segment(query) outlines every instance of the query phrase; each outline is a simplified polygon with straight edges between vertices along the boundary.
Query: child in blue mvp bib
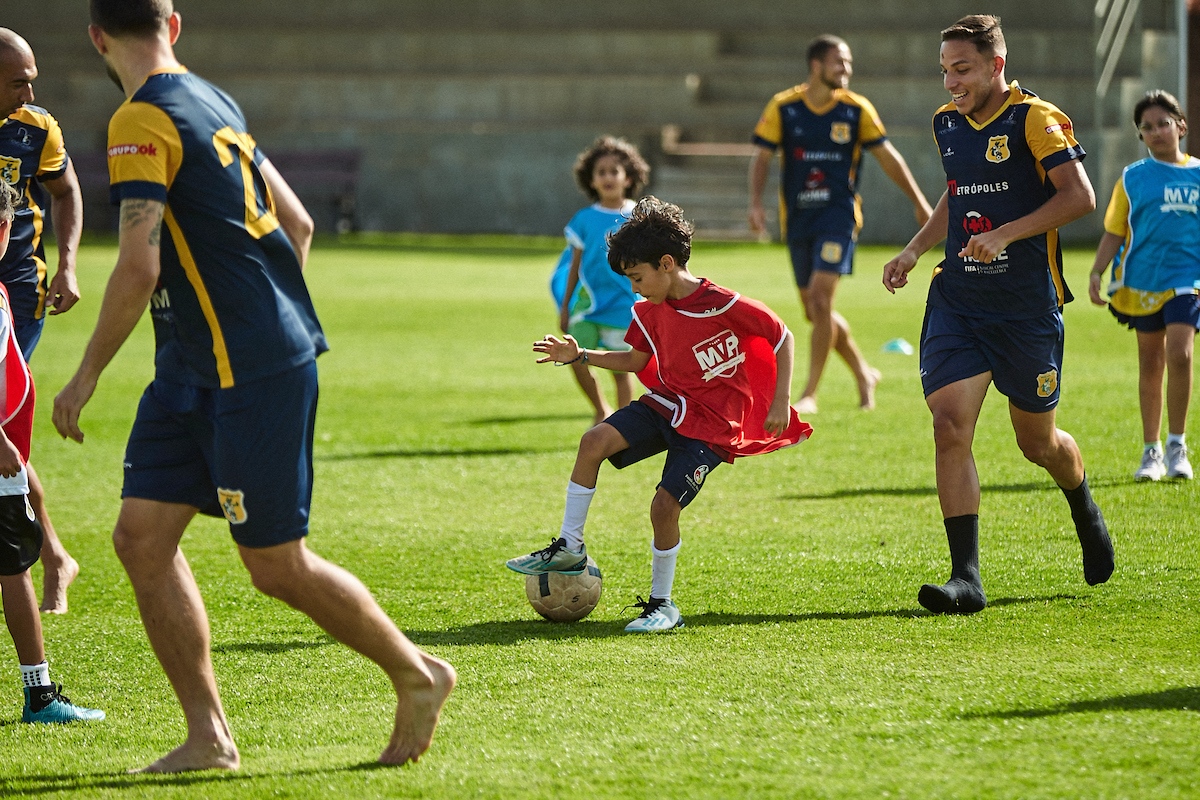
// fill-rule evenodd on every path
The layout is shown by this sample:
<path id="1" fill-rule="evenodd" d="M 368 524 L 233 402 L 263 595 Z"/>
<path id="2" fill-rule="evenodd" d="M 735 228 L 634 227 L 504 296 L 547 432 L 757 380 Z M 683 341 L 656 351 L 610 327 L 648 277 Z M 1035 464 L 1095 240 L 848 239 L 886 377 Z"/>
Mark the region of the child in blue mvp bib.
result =
<path id="1" fill-rule="evenodd" d="M 628 219 L 634 206 L 633 199 L 648 182 L 649 166 L 635 147 L 626 140 L 603 135 L 577 157 L 573 171 L 577 184 L 594 203 L 575 214 L 564 229 L 568 244 L 551 279 L 551 290 L 559 308 L 559 328 L 576 340 L 581 349 L 628 350 L 624 336 L 632 320 L 632 307 L 636 299 L 628 280 L 615 274 L 609 266 L 607 237 Z M 594 410 L 593 425 L 603 421 L 613 410 L 586 363 L 571 363 L 575 377 Z M 626 405 L 632 400 L 633 376 L 628 373 L 613 373 L 617 394 L 617 409 Z"/>

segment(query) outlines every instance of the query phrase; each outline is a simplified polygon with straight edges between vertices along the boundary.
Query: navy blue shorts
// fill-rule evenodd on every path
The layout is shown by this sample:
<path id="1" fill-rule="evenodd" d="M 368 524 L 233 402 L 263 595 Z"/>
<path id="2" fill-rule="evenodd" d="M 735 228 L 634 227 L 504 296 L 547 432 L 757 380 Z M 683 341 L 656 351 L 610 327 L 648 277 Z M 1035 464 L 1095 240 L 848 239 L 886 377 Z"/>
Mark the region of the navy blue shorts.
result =
<path id="1" fill-rule="evenodd" d="M 1056 311 L 1033 319 L 1005 320 L 965 317 L 937 307 L 927 306 L 921 338 L 920 371 L 925 397 L 947 385 L 991 371 L 995 387 L 1019 409 L 1031 413 L 1041 413 L 1055 408 L 1059 400 L 1064 331 L 1061 314 Z"/>
<path id="2" fill-rule="evenodd" d="M 14 328 L 14 334 L 18 345 L 26 362 L 29 362 L 42 334 L 44 327 L 45 317 L 34 319 L 27 319 L 16 324 Z"/>
<path id="3" fill-rule="evenodd" d="M 659 487 L 665 490 L 678 501 L 681 507 L 686 507 L 700 491 L 708 474 L 725 460 L 722 455 L 703 442 L 683 436 L 672 427 L 667 419 L 643 402 L 637 401 L 615 412 L 604 421 L 615 428 L 629 444 L 628 448 L 609 457 L 610 464 L 620 469 L 665 451 L 667 455 Z"/>
<path id="4" fill-rule="evenodd" d="M 1187 324 L 1200 331 L 1200 294 L 1186 294 L 1174 297 L 1155 313 L 1145 316 L 1131 316 L 1120 313 L 1110 305 L 1110 312 L 1116 317 L 1117 321 L 1130 329 L 1145 332 L 1163 331 L 1168 324 L 1179 323 Z"/>
<path id="5" fill-rule="evenodd" d="M 804 289 L 808 287 L 813 271 L 833 272 L 842 275 L 852 274 L 855 242 L 850 236 L 829 234 L 821 236 L 789 238 L 787 242 L 797 287 Z"/>
<path id="6" fill-rule="evenodd" d="M 318 391 L 315 361 L 299 367 L 228 389 L 205 389 L 156 379 L 142 395 L 125 455 L 123 497 L 190 505 L 211 516 L 225 516 L 235 542 L 246 547 L 266 547 L 300 539 L 307 534 L 312 488 L 312 446 Z"/>

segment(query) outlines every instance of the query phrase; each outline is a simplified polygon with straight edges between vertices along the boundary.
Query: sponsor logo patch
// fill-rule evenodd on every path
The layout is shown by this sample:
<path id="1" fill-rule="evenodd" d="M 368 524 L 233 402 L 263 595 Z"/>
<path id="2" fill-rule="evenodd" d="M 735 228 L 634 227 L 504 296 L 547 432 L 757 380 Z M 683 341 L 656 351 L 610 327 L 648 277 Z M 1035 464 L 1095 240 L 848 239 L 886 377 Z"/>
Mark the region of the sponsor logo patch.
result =
<path id="1" fill-rule="evenodd" d="M 963 219 L 963 227 L 965 232 L 970 236 L 985 233 L 993 229 L 993 222 L 988 218 L 975 211 L 971 211 L 966 213 Z"/>
<path id="2" fill-rule="evenodd" d="M 145 155 L 153 157 L 157 155 L 157 149 L 155 145 L 151 143 L 144 144 L 124 144 L 114 145 L 108 148 L 107 154 L 109 158 L 112 158 L 124 155 Z"/>
<path id="3" fill-rule="evenodd" d="M 745 361 L 746 355 L 740 351 L 738 337 L 731 331 L 727 329 L 720 333 L 696 345 L 692 349 L 699 365 L 703 371 L 703 380 L 707 382 L 717 378 L 728 378 L 736 374 L 738 365 Z"/>

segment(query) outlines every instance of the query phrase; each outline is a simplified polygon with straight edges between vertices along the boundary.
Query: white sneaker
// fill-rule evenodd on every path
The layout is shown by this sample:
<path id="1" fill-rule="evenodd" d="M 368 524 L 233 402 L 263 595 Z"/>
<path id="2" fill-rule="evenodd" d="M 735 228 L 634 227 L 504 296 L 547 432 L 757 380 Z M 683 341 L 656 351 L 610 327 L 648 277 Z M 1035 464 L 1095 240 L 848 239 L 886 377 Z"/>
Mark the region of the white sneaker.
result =
<path id="1" fill-rule="evenodd" d="M 1167 472 L 1164 463 L 1162 450 L 1157 447 L 1153 447 L 1144 450 L 1140 467 L 1135 472 L 1133 476 L 1136 481 L 1159 481 Z"/>
<path id="2" fill-rule="evenodd" d="M 554 540 L 547 548 L 508 560 L 505 565 L 513 571 L 528 575 L 537 575 L 554 572 L 570 575 L 580 575 L 586 570 L 588 557 L 586 547 L 582 545 L 579 551 L 574 551 L 567 547 L 565 539 L 560 537 Z"/>
<path id="3" fill-rule="evenodd" d="M 1166 477 L 1174 479 L 1191 480 L 1193 476 L 1193 469 L 1188 458 L 1188 451 L 1186 445 L 1179 443 L 1167 443 L 1167 458 Z"/>
<path id="4" fill-rule="evenodd" d="M 675 628 L 684 627 L 684 622 L 677 607 L 672 600 L 652 597 L 647 601 L 643 601 L 639 595 L 638 600 L 634 605 L 643 609 L 642 614 L 626 626 L 625 632 L 643 632 L 647 633 L 664 632 Z"/>

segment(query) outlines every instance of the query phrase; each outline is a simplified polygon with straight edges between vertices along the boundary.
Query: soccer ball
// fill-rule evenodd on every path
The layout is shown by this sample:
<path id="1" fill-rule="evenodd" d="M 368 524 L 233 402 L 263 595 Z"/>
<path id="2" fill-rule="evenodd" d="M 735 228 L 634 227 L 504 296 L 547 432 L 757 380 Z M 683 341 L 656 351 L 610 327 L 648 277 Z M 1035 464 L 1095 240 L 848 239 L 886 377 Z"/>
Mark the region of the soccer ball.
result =
<path id="1" fill-rule="evenodd" d="M 533 609 L 548 620 L 556 622 L 573 622 L 583 619 L 596 607 L 602 591 L 602 578 L 600 570 L 589 555 L 586 570 L 577 576 L 554 572 L 526 576 L 526 595 Z"/>

